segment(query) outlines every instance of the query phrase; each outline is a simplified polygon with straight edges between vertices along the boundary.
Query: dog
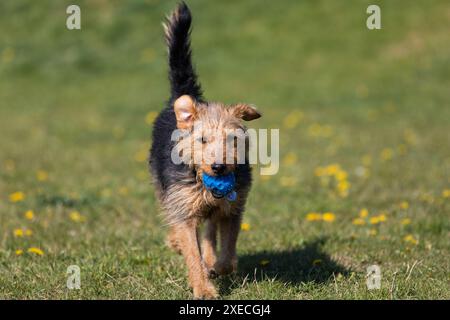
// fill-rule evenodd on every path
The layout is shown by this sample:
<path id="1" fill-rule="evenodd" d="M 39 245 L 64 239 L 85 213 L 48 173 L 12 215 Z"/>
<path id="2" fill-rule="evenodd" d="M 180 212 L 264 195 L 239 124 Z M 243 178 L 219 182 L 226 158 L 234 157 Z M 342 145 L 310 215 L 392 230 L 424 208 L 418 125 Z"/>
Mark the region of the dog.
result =
<path id="1" fill-rule="evenodd" d="M 252 181 L 251 170 L 248 159 L 248 144 L 246 144 L 245 155 L 242 161 L 238 161 L 237 152 L 232 152 L 232 164 L 222 160 L 231 155 L 228 151 L 212 156 L 203 154 L 206 147 L 218 148 L 228 143 L 229 139 L 227 132 L 231 130 L 241 130 L 245 134 L 238 138 L 234 135 L 232 143 L 239 139 L 247 141 L 246 129 L 242 122 L 258 119 L 261 115 L 254 106 L 243 103 L 228 105 L 216 102 L 208 102 L 204 99 L 201 88 L 191 60 L 190 35 L 192 18 L 189 8 L 182 1 L 164 23 L 165 35 L 168 48 L 169 76 L 171 91 L 167 105 L 156 118 L 153 127 L 152 144 L 149 160 L 150 171 L 153 178 L 157 197 L 169 228 L 167 243 L 170 247 L 183 255 L 187 266 L 189 283 L 193 290 L 194 298 L 203 299 L 218 298 L 217 290 L 211 281 L 215 277 L 235 272 L 237 268 L 236 244 L 246 201 Z M 235 179 L 233 190 L 234 199 L 219 195 L 206 188 L 203 182 L 204 175 L 218 179 L 223 176 L 230 175 Z M 182 141 L 174 141 L 173 136 L 174 131 L 182 131 L 184 135 Z M 192 152 L 202 153 L 202 159 L 198 161 L 191 159 Z M 174 162 L 173 154 L 181 155 L 181 163 Z M 220 253 L 217 252 L 217 233 L 220 239 Z M 199 228 L 204 223 L 202 240 Z"/>

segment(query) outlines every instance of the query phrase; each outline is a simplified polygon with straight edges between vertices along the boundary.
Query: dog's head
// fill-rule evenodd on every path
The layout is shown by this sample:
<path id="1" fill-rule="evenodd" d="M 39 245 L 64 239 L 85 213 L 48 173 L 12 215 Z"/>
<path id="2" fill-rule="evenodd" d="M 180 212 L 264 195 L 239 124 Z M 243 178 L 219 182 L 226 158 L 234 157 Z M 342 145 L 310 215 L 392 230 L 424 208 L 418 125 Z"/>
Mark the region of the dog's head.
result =
<path id="1" fill-rule="evenodd" d="M 248 138 L 245 126 L 242 124 L 242 120 L 249 121 L 259 118 L 261 115 L 253 106 L 246 104 L 236 104 L 227 106 L 219 103 L 209 103 L 207 104 L 195 102 L 189 95 L 183 95 L 174 102 L 174 107 L 177 123 L 177 128 L 183 132 L 183 138 L 177 142 L 176 147 L 179 154 L 184 162 L 194 167 L 199 175 L 203 172 L 213 176 L 226 174 L 234 171 L 237 164 L 244 163 L 248 153 Z"/>

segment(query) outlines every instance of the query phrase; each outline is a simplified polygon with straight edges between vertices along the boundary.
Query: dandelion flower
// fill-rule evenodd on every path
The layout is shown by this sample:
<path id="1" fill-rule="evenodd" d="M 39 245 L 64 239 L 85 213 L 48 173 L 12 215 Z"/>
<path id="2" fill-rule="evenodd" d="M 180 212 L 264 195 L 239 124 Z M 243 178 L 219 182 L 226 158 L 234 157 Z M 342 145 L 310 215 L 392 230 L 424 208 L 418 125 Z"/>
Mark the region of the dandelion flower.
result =
<path id="1" fill-rule="evenodd" d="M 39 248 L 35 247 L 31 247 L 26 251 L 29 253 L 31 253 L 41 256 L 45 253 Z"/>
<path id="2" fill-rule="evenodd" d="M 27 220 L 32 220 L 34 217 L 34 212 L 31 210 L 27 210 L 24 215 Z"/>
<path id="3" fill-rule="evenodd" d="M 335 221 L 335 214 L 330 212 L 327 212 L 322 215 L 322 217 L 323 221 L 327 222 L 331 222 Z"/>
<path id="4" fill-rule="evenodd" d="M 157 115 L 157 112 L 153 111 L 148 112 L 145 118 L 145 122 L 149 125 L 151 125 L 154 121 Z"/>
<path id="5" fill-rule="evenodd" d="M 399 205 L 400 209 L 405 210 L 407 210 L 409 207 L 409 203 L 406 201 L 402 201 Z"/>
<path id="6" fill-rule="evenodd" d="M 361 209 L 359 213 L 360 218 L 364 218 L 368 217 L 369 213 L 368 210 L 364 208 L 365 209 Z"/>
<path id="7" fill-rule="evenodd" d="M 322 219 L 322 215 L 319 213 L 313 212 L 311 212 L 306 215 L 306 220 L 309 221 L 318 221 Z"/>
<path id="8" fill-rule="evenodd" d="M 410 234 L 406 235 L 403 239 L 405 242 L 410 243 L 414 245 L 416 245 L 420 242 L 415 238 L 414 237 L 414 236 Z"/>
<path id="9" fill-rule="evenodd" d="M 23 201 L 25 198 L 25 194 L 23 192 L 19 191 L 17 192 L 15 192 L 9 195 L 9 200 L 14 203 L 17 202 Z"/>
<path id="10" fill-rule="evenodd" d="M 378 214 L 378 218 L 379 222 L 385 222 L 387 219 L 386 214 L 383 213 L 379 215 Z"/>
<path id="11" fill-rule="evenodd" d="M 284 119 L 283 124 L 284 127 L 288 129 L 292 129 L 296 127 L 298 124 L 303 118 L 303 113 L 297 110 L 295 110 L 287 115 Z"/>
<path id="12" fill-rule="evenodd" d="M 365 220 L 361 218 L 355 218 L 354 220 L 353 218 L 352 224 L 357 225 L 363 225 L 365 224 Z"/>
<path id="13" fill-rule="evenodd" d="M 403 219 L 402 218 L 401 224 L 403 225 L 407 225 L 411 224 L 411 219 L 407 218 Z"/>
<path id="14" fill-rule="evenodd" d="M 374 216 L 369 219 L 370 224 L 376 224 L 380 223 L 380 220 L 378 216 Z"/>
<path id="15" fill-rule="evenodd" d="M 33 234 L 32 230 L 28 229 L 25 229 L 25 235 L 27 236 L 31 236 Z"/>
<path id="16" fill-rule="evenodd" d="M 17 249 L 16 251 L 15 249 L 15 254 L 18 256 L 23 254 L 23 250 L 21 249 Z"/>
<path id="17" fill-rule="evenodd" d="M 387 161 L 392 159 L 393 157 L 393 150 L 390 148 L 384 148 L 381 152 L 380 156 L 383 161 Z"/>
<path id="18" fill-rule="evenodd" d="M 443 189 L 442 196 L 444 198 L 450 198 L 450 189 L 445 189 L 444 191 Z"/>
<path id="19" fill-rule="evenodd" d="M 295 153 L 291 152 L 290 152 L 284 157 L 283 161 L 283 164 L 287 166 L 291 166 L 295 164 L 297 161 L 297 155 Z"/>
<path id="20" fill-rule="evenodd" d="M 241 226 L 241 230 L 244 231 L 249 231 L 250 229 L 250 224 L 248 223 L 242 223 Z"/>
<path id="21" fill-rule="evenodd" d="M 148 151 L 143 149 L 135 153 L 134 157 L 135 161 L 140 162 L 145 162 L 147 161 Z"/>
<path id="22" fill-rule="evenodd" d="M 13 233 L 15 237 L 23 237 L 24 235 L 24 230 L 22 229 L 16 228 L 18 229 L 14 229 Z"/>
<path id="23" fill-rule="evenodd" d="M 70 211 L 69 217 L 72 221 L 77 222 L 84 222 L 86 218 L 77 211 L 72 211 L 71 213 Z"/>

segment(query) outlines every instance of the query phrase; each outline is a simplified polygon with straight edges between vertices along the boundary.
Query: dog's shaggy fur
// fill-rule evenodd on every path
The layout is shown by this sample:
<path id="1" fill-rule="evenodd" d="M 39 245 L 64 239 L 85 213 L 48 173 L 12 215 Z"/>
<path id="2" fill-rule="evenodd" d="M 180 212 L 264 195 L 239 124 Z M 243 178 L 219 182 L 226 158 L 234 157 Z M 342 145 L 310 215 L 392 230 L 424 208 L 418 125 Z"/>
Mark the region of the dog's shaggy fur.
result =
<path id="1" fill-rule="evenodd" d="M 227 143 L 213 137 L 219 132 L 226 139 L 226 132 L 230 129 L 240 129 L 246 131 L 240 120 L 250 121 L 261 116 L 252 106 L 245 104 L 226 105 L 208 102 L 204 99 L 191 60 L 190 39 L 191 14 L 187 6 L 182 2 L 166 21 L 165 30 L 169 59 L 169 76 L 171 87 L 171 96 L 167 106 L 156 118 L 153 129 L 153 140 L 150 157 L 150 167 L 156 188 L 158 197 L 170 228 L 167 243 L 174 249 L 183 254 L 188 268 L 189 282 L 193 290 L 195 298 L 213 298 L 217 296 L 217 291 L 209 279 L 214 276 L 227 274 L 236 270 L 237 265 L 236 246 L 243 211 L 251 183 L 251 172 L 247 157 L 243 162 L 238 162 L 234 153 L 235 163 L 220 166 L 220 173 L 213 168 L 214 160 L 206 156 L 199 164 L 188 159 L 180 164 L 173 163 L 171 156 L 174 149 L 185 157 L 188 153 L 186 141 L 202 141 L 194 145 L 194 151 L 202 152 L 207 145 Z M 217 198 L 201 184 L 203 171 L 210 175 L 224 174 L 233 172 L 236 178 L 235 190 L 238 198 L 231 202 L 224 198 Z M 171 140 L 172 132 L 177 129 L 185 130 L 187 138 L 178 143 Z M 220 233 L 221 253 L 216 257 L 216 233 Z M 205 222 L 203 241 L 199 239 L 199 224 Z"/>

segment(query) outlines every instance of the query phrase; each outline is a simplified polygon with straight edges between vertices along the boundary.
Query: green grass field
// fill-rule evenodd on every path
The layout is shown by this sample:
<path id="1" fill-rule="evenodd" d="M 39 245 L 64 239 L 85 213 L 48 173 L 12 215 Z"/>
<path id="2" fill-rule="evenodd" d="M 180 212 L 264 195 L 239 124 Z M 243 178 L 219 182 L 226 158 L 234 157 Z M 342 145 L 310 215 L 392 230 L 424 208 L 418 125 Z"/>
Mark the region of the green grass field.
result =
<path id="1" fill-rule="evenodd" d="M 450 299 L 450 6 L 448 1 L 216 1 L 188 1 L 194 16 L 193 48 L 194 58 L 207 98 L 228 103 L 242 101 L 256 104 L 264 115 L 251 127 L 280 129 L 281 166 L 278 175 L 267 177 L 255 176 L 238 245 L 239 273 L 217 281 L 223 299 Z M 66 8 L 72 1 L 1 1 L 0 15 L 0 299 L 188 299 L 192 296 L 187 284 L 184 260 L 164 246 L 165 228 L 155 200 L 145 160 L 150 143 L 151 121 L 168 97 L 166 54 L 160 21 L 175 7 L 176 1 L 77 1 L 81 8 L 82 30 L 66 30 Z M 366 29 L 367 5 L 379 4 L 382 11 L 382 31 Z M 81 267 L 81 290 L 66 289 L 66 269 L 70 264 Z M 366 267 L 376 264 L 381 268 L 381 289 L 367 290 Z"/>

